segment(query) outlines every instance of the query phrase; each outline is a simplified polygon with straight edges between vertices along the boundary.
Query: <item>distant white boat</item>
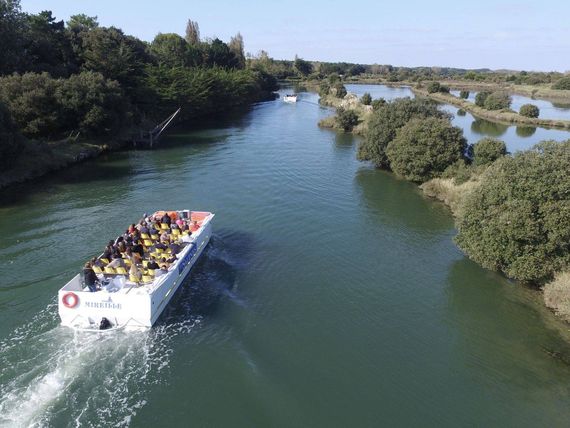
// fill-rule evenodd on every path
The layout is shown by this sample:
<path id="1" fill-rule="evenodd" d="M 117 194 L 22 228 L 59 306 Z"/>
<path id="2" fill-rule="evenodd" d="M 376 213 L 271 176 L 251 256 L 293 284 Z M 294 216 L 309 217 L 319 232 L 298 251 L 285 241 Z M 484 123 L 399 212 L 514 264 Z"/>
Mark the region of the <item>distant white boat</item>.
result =
<path id="1" fill-rule="evenodd" d="M 284 102 L 292 103 L 296 103 L 297 101 L 297 95 L 293 94 L 288 94 L 283 97 Z"/>

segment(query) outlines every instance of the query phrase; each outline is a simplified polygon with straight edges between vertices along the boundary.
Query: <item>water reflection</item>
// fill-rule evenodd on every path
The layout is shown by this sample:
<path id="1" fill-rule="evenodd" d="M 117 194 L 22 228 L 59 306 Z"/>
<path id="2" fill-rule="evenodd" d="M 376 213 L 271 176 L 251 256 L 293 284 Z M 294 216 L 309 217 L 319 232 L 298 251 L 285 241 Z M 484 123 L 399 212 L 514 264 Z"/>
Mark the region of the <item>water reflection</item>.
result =
<path id="1" fill-rule="evenodd" d="M 431 234 L 453 229 L 453 221 L 447 209 L 443 205 L 431 203 L 421 195 L 419 190 L 415 184 L 397 178 L 391 173 L 377 169 L 361 168 L 356 173 L 355 180 L 362 196 L 363 201 L 373 217 L 378 219 L 382 224 L 393 226 L 398 230 L 403 225 L 407 228 L 414 229 L 414 232 L 422 234 Z"/>
<path id="2" fill-rule="evenodd" d="M 476 118 L 471 124 L 471 131 L 477 134 L 484 136 L 500 137 L 506 133 L 509 127 L 510 126 L 498 123 L 491 122 L 480 118 Z"/>
<path id="3" fill-rule="evenodd" d="M 560 337 L 562 323 L 554 319 L 554 316 L 543 309 L 537 292 L 511 282 L 497 273 L 486 271 L 468 259 L 462 258 L 451 266 L 448 277 L 448 311 L 451 324 L 462 330 L 456 351 L 470 370 L 477 371 L 484 370 L 487 374 L 487 382 L 502 383 L 506 382 L 531 393 L 546 393 L 545 389 L 556 395 L 556 388 L 562 388 L 568 392 L 565 380 L 570 373 L 570 367 L 559 366 L 554 372 L 547 351 L 561 352 L 570 354 L 570 344 Z M 553 324 L 558 324 L 558 329 L 552 329 Z"/>
<path id="4" fill-rule="evenodd" d="M 516 129 L 516 135 L 523 138 L 530 137 L 534 135 L 537 129 L 536 127 L 528 126 L 517 126 Z"/>

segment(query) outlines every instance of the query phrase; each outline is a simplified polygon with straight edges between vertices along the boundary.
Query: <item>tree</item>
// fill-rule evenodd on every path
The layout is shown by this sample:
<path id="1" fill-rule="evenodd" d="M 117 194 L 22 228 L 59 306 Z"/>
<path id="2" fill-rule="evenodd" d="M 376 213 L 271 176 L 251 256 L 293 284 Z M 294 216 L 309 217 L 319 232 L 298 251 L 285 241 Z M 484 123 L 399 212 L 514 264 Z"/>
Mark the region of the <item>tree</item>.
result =
<path id="1" fill-rule="evenodd" d="M 244 48 L 244 44 L 242 35 L 238 32 L 235 36 L 231 38 L 228 44 L 229 49 L 236 57 L 238 61 L 238 68 L 244 68 L 246 63 L 245 58 Z"/>
<path id="2" fill-rule="evenodd" d="M 341 82 L 337 82 L 333 87 L 335 95 L 338 98 L 343 98 L 347 95 L 347 91 L 345 87 Z"/>
<path id="3" fill-rule="evenodd" d="M 331 88 L 329 83 L 326 81 L 322 81 L 319 86 L 319 95 L 320 97 L 324 97 L 328 95 Z"/>
<path id="4" fill-rule="evenodd" d="M 497 91 L 492 93 L 487 96 L 484 102 L 484 107 L 488 110 L 497 110 L 506 109 L 510 107 L 511 103 L 511 98 L 507 92 L 501 91 Z"/>
<path id="5" fill-rule="evenodd" d="M 68 79 L 58 81 L 59 87 L 56 91 L 55 98 L 60 110 L 60 124 L 63 131 L 78 130 L 85 135 L 109 135 L 119 130 L 127 120 L 129 107 L 120 86 L 116 81 L 105 79 L 102 74 L 94 72 L 83 72 L 72 76 Z"/>
<path id="6" fill-rule="evenodd" d="M 436 81 L 435 81 L 428 83 L 426 90 L 427 88 L 428 93 L 435 93 L 440 91 L 440 83 Z"/>
<path id="7" fill-rule="evenodd" d="M 436 117 L 440 118 L 449 117 L 447 113 L 440 111 L 435 103 L 429 100 L 420 98 L 400 98 L 392 101 L 383 103 L 374 101 L 374 112 L 369 122 L 365 138 L 359 145 L 357 154 L 357 158 L 362 161 L 371 161 L 378 167 L 385 168 L 389 168 L 390 166 L 386 153 L 386 148 L 389 142 L 395 138 L 397 130 L 406 124 L 410 119 L 415 118 Z"/>
<path id="8" fill-rule="evenodd" d="M 485 101 L 490 94 L 490 92 L 486 91 L 482 91 L 478 93 L 477 92 L 475 99 L 475 104 L 480 107 L 484 107 Z"/>
<path id="9" fill-rule="evenodd" d="M 367 92 L 363 94 L 361 98 L 361 103 L 364 105 L 371 105 L 372 101 L 372 97 L 371 97 L 370 93 Z"/>
<path id="10" fill-rule="evenodd" d="M 57 22 L 50 11 L 44 11 L 37 14 L 27 15 L 27 22 L 25 36 L 24 47 L 26 54 L 22 71 L 47 72 L 54 76 L 67 76 L 70 71 L 75 71 L 76 65 L 70 40 L 67 36 L 63 20 Z"/>
<path id="11" fill-rule="evenodd" d="M 509 277 L 523 281 L 540 282 L 550 279 L 554 273 L 570 267 L 570 199 L 570 182 L 567 177 L 567 172 L 570 168 L 570 140 L 560 143 L 551 141 L 541 143 L 530 150 L 503 157 L 491 164 L 481 177 L 477 189 L 467 194 L 463 201 L 457 222 L 458 230 L 456 242 L 469 257 L 489 269 L 499 270 Z"/>
<path id="12" fill-rule="evenodd" d="M 523 105 L 522 105 L 519 111 L 519 114 L 523 116 L 533 118 L 537 118 L 539 117 L 540 111 L 538 107 L 532 104 L 525 104 Z"/>
<path id="13" fill-rule="evenodd" d="M 189 19 L 187 23 L 186 30 L 186 36 L 185 38 L 187 42 L 191 45 L 198 45 L 200 42 L 200 35 L 199 26 L 197 22 Z"/>
<path id="14" fill-rule="evenodd" d="M 70 30 L 79 31 L 86 31 L 94 29 L 100 26 L 97 20 L 97 16 L 90 17 L 84 14 L 71 15 L 69 20 L 65 23 Z"/>
<path id="15" fill-rule="evenodd" d="M 570 90 L 570 76 L 568 77 L 564 77 L 555 82 L 552 86 L 552 89 L 565 90 Z"/>
<path id="16" fill-rule="evenodd" d="M 99 27 L 87 32 L 81 33 L 82 47 L 81 55 L 83 62 L 82 68 L 87 71 L 93 71 L 100 72 L 104 77 L 119 81 L 128 92 L 136 87 L 143 75 L 144 66 L 147 61 L 145 48 L 139 40 L 125 35 L 121 30 L 113 27 L 105 28 Z"/>
<path id="17" fill-rule="evenodd" d="M 205 57 L 205 62 L 208 66 L 212 67 L 216 66 L 224 68 L 237 68 L 239 65 L 239 61 L 235 54 L 230 49 L 226 43 L 217 38 L 207 45 L 204 51 Z"/>
<path id="18" fill-rule="evenodd" d="M 358 115 L 352 110 L 347 110 L 343 108 L 339 108 L 337 111 L 336 117 L 335 119 L 338 125 L 345 131 L 350 132 L 358 123 Z"/>
<path id="19" fill-rule="evenodd" d="M 158 62 L 166 65 L 170 67 L 191 66 L 199 65 L 201 61 L 201 54 L 195 47 L 188 44 L 184 38 L 174 33 L 163 34 L 159 33 L 154 39 L 150 46 L 150 50 L 156 58 Z"/>
<path id="20" fill-rule="evenodd" d="M 490 164 L 501 157 L 505 156 L 507 152 L 506 150 L 506 146 L 504 142 L 491 137 L 487 137 L 480 140 L 473 145 L 473 149 L 474 165 L 485 165 Z"/>
<path id="21" fill-rule="evenodd" d="M 29 137 L 42 137 L 59 134 L 61 127 L 61 111 L 56 99 L 57 80 L 52 78 L 45 72 L 41 74 L 27 73 L 22 75 L 14 74 L 0 79 L 0 100 L 9 110 L 12 120 L 23 134 Z"/>
<path id="22" fill-rule="evenodd" d="M 348 74 L 352 76 L 357 76 L 365 72 L 365 67 L 359 64 L 355 64 L 357 65 L 353 65 L 348 71 Z"/>
<path id="23" fill-rule="evenodd" d="M 0 170 L 8 169 L 11 166 L 18 155 L 20 139 L 17 128 L 11 119 L 9 111 L 4 104 L 0 103 Z"/>
<path id="24" fill-rule="evenodd" d="M 24 47 L 25 16 L 22 14 L 19 0 L 0 0 L 0 41 L 1 45 L 0 52 L 0 75 L 9 74 L 20 69 L 20 64 L 25 54 Z"/>
<path id="25" fill-rule="evenodd" d="M 416 118 L 412 119 L 397 131 L 397 135 L 387 146 L 386 153 L 392 170 L 397 174 L 409 180 L 416 182 L 424 182 L 439 176 L 451 165 L 462 159 L 467 147 L 467 143 L 463 135 L 461 128 L 452 126 L 449 120 L 432 117 L 426 118 Z"/>
<path id="26" fill-rule="evenodd" d="M 460 98 L 464 99 L 468 99 L 469 95 L 469 91 L 463 90 L 461 90 L 460 93 Z"/>
<path id="27" fill-rule="evenodd" d="M 309 75 L 313 70 L 313 67 L 311 63 L 300 58 L 296 56 L 294 62 L 294 68 L 300 75 L 305 76 Z"/>

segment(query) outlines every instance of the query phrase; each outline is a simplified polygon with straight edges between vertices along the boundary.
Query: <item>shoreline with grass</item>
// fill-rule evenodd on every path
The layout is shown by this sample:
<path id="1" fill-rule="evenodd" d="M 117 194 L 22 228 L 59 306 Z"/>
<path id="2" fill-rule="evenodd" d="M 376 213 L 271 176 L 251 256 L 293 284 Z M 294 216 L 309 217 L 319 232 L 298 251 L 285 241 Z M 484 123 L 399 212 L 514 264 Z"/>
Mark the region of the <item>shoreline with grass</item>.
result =
<path id="1" fill-rule="evenodd" d="M 527 284 L 541 291 L 543 303 L 565 322 L 570 322 L 570 207 L 568 200 L 570 182 L 565 172 L 570 169 L 570 158 L 565 155 L 570 146 L 570 140 L 563 142 L 543 142 L 528 150 L 509 155 L 504 142 L 493 138 L 484 138 L 475 144 L 468 146 L 460 128 L 452 126 L 449 114 L 438 110 L 431 97 L 404 98 L 376 104 L 372 100 L 373 110 L 365 116 L 361 115 L 362 104 L 358 101 L 345 103 L 334 93 L 323 94 L 322 104 L 340 108 L 342 114 L 349 112 L 353 114 L 352 127 L 342 127 L 343 121 L 339 113 L 319 122 L 319 126 L 349 132 L 356 130 L 365 137 L 358 146 L 357 158 L 362 161 L 369 161 L 379 168 L 387 170 L 404 179 L 416 183 L 426 196 L 442 202 L 449 208 L 454 218 L 458 232 L 454 241 L 467 256 L 484 268 L 499 272 L 523 285 Z"/>

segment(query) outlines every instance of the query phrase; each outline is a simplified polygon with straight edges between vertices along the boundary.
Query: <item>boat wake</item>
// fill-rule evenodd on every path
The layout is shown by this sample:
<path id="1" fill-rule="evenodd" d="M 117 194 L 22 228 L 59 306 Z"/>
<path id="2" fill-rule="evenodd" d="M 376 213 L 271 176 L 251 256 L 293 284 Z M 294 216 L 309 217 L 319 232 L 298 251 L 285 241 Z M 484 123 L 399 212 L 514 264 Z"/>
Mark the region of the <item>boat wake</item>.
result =
<path id="1" fill-rule="evenodd" d="M 172 345 L 177 336 L 187 334 L 200 323 L 201 316 L 191 317 L 168 324 L 162 324 L 151 330 L 136 332 L 84 333 L 58 326 L 56 304 L 54 303 L 34 317 L 30 323 L 17 329 L 11 336 L 0 343 L 0 426 L 21 427 L 68 426 L 129 426 L 132 417 L 146 404 L 146 397 L 150 386 L 161 382 L 161 374 L 168 369 L 173 349 Z"/>
<path id="2" fill-rule="evenodd" d="M 164 383 L 171 377 L 168 372 L 175 347 L 182 337 L 191 333 L 207 317 L 214 313 L 222 296 L 242 305 L 247 305 L 236 293 L 236 276 L 243 259 L 243 252 L 233 251 L 231 246 L 217 238 L 206 250 L 206 257 L 200 262 L 152 329 L 139 331 L 83 332 L 60 326 L 57 311 L 57 302 L 53 302 L 33 317 L 31 321 L 13 331 L 10 336 L 0 342 L 0 427 L 89 426 L 129 426 L 132 419 L 145 404 L 153 385 Z"/>

